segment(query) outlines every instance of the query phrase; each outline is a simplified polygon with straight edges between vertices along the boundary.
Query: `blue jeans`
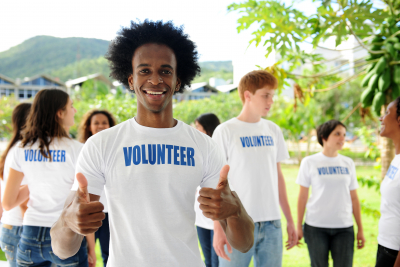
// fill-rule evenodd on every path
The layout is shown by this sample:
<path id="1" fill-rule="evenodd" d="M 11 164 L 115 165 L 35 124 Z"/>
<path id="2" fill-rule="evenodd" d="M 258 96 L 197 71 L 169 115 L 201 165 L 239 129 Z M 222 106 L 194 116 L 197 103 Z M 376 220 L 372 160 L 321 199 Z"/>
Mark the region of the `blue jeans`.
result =
<path id="1" fill-rule="evenodd" d="M 102 226 L 95 232 L 95 240 L 99 239 L 101 250 L 104 267 L 106 266 L 108 260 L 109 252 L 110 233 L 108 217 L 108 213 L 105 213 L 105 218 L 102 222 Z"/>
<path id="2" fill-rule="evenodd" d="M 6 257 L 10 267 L 16 267 L 17 265 L 16 258 L 17 252 L 17 248 L 20 238 L 21 238 L 22 226 L 14 226 L 3 224 L 2 226 L 1 239 L 0 237 L 2 251 L 5 252 Z"/>
<path id="3" fill-rule="evenodd" d="M 218 257 L 213 247 L 213 241 L 214 231 L 197 226 L 197 230 L 198 236 L 205 260 L 206 267 L 218 267 L 219 261 L 218 262 Z"/>
<path id="4" fill-rule="evenodd" d="M 254 267 L 261 267 L 268 266 L 275 267 L 282 267 L 282 260 L 283 248 L 282 237 L 281 220 L 272 220 L 274 221 L 257 222 L 255 223 L 254 236 L 254 243 L 252 248 L 246 253 L 242 253 L 232 248 L 232 253 L 230 254 L 225 247 L 226 254 L 230 257 L 231 261 L 228 261 L 219 257 L 219 261 L 220 267 L 248 267 L 253 255 L 254 257 Z"/>
<path id="5" fill-rule="evenodd" d="M 328 263 L 329 251 L 331 251 L 334 267 L 351 267 L 353 263 L 354 245 L 354 231 L 353 226 L 345 228 L 323 228 L 315 227 L 305 224 L 304 223 L 303 230 L 304 239 L 307 244 L 312 267 L 329 267 Z"/>
<path id="6" fill-rule="evenodd" d="M 64 260 L 61 259 L 53 253 L 51 246 L 50 227 L 23 226 L 23 229 L 17 252 L 17 263 L 19 267 L 32 266 L 50 267 L 52 263 L 56 264 L 58 266 L 64 266 L 73 267 L 77 266 L 82 267 L 88 267 L 88 259 L 86 238 L 84 238 L 79 251 L 73 256 Z"/>

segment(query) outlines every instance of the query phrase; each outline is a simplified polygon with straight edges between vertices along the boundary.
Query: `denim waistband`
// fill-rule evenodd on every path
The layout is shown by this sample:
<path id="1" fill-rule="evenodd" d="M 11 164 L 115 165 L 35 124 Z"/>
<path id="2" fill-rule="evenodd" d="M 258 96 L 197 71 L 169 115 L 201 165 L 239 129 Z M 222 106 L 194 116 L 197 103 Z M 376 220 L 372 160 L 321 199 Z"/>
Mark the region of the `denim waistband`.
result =
<path id="1" fill-rule="evenodd" d="M 22 232 L 23 226 L 16 226 L 4 224 L 2 224 L 2 231 L 6 231 L 12 233 L 14 235 L 20 236 Z"/>
<path id="2" fill-rule="evenodd" d="M 34 240 L 38 242 L 40 242 L 51 241 L 50 232 L 50 227 L 29 226 L 28 226 L 24 224 L 22 232 L 21 237 L 25 239 Z"/>

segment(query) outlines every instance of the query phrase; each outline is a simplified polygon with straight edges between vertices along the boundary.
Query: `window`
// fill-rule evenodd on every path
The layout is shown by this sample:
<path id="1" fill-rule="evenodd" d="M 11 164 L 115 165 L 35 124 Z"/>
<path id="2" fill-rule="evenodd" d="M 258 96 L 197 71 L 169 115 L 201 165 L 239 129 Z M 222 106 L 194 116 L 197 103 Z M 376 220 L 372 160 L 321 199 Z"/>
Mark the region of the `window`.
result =
<path id="1" fill-rule="evenodd" d="M 32 96 L 32 90 L 25 90 L 27 91 L 26 94 L 26 98 L 31 98 Z"/>

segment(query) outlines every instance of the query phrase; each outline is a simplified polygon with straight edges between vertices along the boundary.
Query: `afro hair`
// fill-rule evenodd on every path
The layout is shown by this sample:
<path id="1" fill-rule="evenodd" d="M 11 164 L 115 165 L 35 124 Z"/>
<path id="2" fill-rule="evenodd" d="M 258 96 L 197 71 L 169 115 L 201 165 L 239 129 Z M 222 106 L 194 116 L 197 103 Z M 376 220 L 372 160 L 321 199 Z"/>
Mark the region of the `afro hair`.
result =
<path id="1" fill-rule="evenodd" d="M 181 80 L 180 94 L 184 91 L 185 86 L 189 86 L 196 75 L 200 73 L 200 68 L 198 64 L 198 53 L 196 50 L 196 45 L 190 40 L 188 35 L 183 32 L 183 26 L 179 27 L 174 26 L 171 21 L 164 23 L 160 21 L 153 22 L 146 19 L 143 23 L 137 23 L 131 20 L 131 26 L 122 28 L 118 33 L 117 37 L 110 44 L 105 57 L 109 60 L 111 72 L 110 76 L 123 84 L 127 88 L 129 88 L 128 77 L 133 73 L 132 64 L 132 60 L 135 50 L 142 45 L 149 43 L 153 43 L 165 45 L 173 50 L 177 61 L 177 77 Z"/>

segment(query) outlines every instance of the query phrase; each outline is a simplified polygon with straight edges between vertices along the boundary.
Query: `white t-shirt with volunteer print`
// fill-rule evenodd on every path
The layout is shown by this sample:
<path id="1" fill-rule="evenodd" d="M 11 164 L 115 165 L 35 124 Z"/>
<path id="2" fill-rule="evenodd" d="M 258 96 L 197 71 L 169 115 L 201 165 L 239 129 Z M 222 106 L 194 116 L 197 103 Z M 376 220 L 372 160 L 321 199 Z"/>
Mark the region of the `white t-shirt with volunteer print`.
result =
<path id="1" fill-rule="evenodd" d="M 214 221 L 204 216 L 202 211 L 199 206 L 200 206 L 200 204 L 197 200 L 199 196 L 199 190 L 202 188 L 198 187 L 196 191 L 195 202 L 194 208 L 196 213 L 196 217 L 195 224 L 197 226 L 205 229 L 212 230 L 214 229 Z"/>
<path id="2" fill-rule="evenodd" d="M 28 145 L 24 147 L 20 147 L 20 143 L 17 144 L 13 154 L 13 161 L 10 167 L 15 170 L 23 173 L 25 181 L 29 188 L 30 195 L 29 196 L 28 207 L 23 220 L 23 225 L 35 226 L 50 227 L 57 221 L 62 211 L 68 195 L 74 182 L 75 168 L 78 156 L 83 145 L 78 141 L 67 138 L 55 138 L 50 145 L 50 152 L 52 161 L 42 156 L 39 149 L 39 143 L 37 142 L 32 145 Z"/>
<path id="3" fill-rule="evenodd" d="M 180 121 L 172 128 L 150 128 L 139 125 L 134 118 L 101 132 L 88 139 L 79 157 L 76 171 L 84 174 L 88 181 L 88 193 L 100 195 L 104 188 L 108 199 L 108 207 L 110 227 L 110 254 L 107 266 L 185 266 L 204 266 L 199 252 L 195 222 L 195 213 L 193 208 L 197 186 L 216 188 L 219 178 L 219 173 L 224 163 L 223 157 L 212 139 Z M 77 190 L 77 183 L 73 189 Z"/>
<path id="4" fill-rule="evenodd" d="M 322 152 L 306 157 L 302 160 L 298 176 L 296 183 L 304 187 L 311 188 L 311 195 L 307 202 L 306 211 L 306 217 L 305 222 L 311 226 L 323 228 L 345 228 L 353 225 L 353 210 L 350 192 L 358 188 L 355 166 L 353 160 L 340 154 L 335 157 L 327 157 Z"/>
<path id="5" fill-rule="evenodd" d="M 380 189 L 381 193 L 381 215 L 379 223 L 378 243 L 383 246 L 395 250 L 400 250 L 400 170 L 400 155 L 398 153 L 392 161 L 383 181 L 382 181 Z"/>
<path id="6" fill-rule="evenodd" d="M 8 211 L 4 210 L 3 211 L 1 219 L 1 223 L 16 226 L 22 226 L 23 219 L 22 214 L 22 212 L 19 206 L 16 207 Z M 13 160 L 13 150 L 14 150 L 16 146 L 14 145 L 9 151 L 6 158 L 4 166 L 3 177 L 1 181 L 1 196 L 3 200 L 5 188 L 6 185 L 11 163 Z M 24 178 L 21 184 L 21 185 L 25 184 L 25 180 Z"/>
<path id="7" fill-rule="evenodd" d="M 215 130 L 213 134 L 213 138 L 221 149 L 230 167 L 228 177 L 231 189 L 237 193 L 248 214 L 252 217 L 253 221 L 256 222 L 276 220 L 281 218 L 280 212 L 277 164 L 278 163 L 290 157 L 289 156 L 281 129 L 274 123 L 268 120 L 262 119 L 256 123 L 248 123 L 234 118 L 219 125 Z"/>

